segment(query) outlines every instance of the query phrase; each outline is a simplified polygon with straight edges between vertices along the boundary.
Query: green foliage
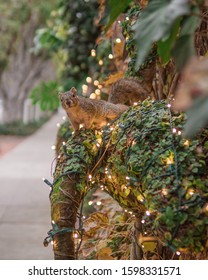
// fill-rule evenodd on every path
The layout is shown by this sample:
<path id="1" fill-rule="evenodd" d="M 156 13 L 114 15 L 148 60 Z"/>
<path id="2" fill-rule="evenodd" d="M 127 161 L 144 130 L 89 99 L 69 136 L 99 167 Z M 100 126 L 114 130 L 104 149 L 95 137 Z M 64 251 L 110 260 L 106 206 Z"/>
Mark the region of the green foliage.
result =
<path id="1" fill-rule="evenodd" d="M 131 0 L 126 0 L 120 1 L 119 6 L 117 0 L 109 0 L 107 1 L 110 9 L 110 18 L 105 28 L 107 30 L 117 18 L 121 13 L 125 12 L 125 11 L 129 6 L 129 4 L 133 1 Z"/>
<path id="2" fill-rule="evenodd" d="M 61 154 L 57 167 L 59 171 L 55 176 L 55 180 L 60 176 L 73 172 L 78 172 L 82 178 L 76 183 L 80 190 L 80 184 L 89 188 L 101 185 L 123 208 L 141 218 L 143 236 L 150 236 L 154 233 L 164 246 L 168 246 L 173 252 L 185 250 L 194 256 L 199 252 L 204 252 L 206 243 L 207 211 L 208 200 L 207 191 L 208 184 L 207 175 L 208 133 L 205 129 L 196 140 L 188 141 L 182 137 L 181 131 L 187 116 L 183 114 L 175 114 L 171 112 L 165 101 L 152 101 L 146 100 L 137 106 L 133 106 L 118 119 L 103 129 L 102 139 L 100 134 L 94 134 L 89 130 L 82 130 L 78 136 L 82 138 L 70 138 L 66 144 L 64 158 Z M 150 248 L 145 245 L 144 254 Z M 115 243 L 116 239 L 108 242 L 108 244 Z M 84 171 L 87 167 L 88 172 Z"/>
<path id="3" fill-rule="evenodd" d="M 50 82 L 43 82 L 33 89 L 30 95 L 31 100 L 32 98 L 33 105 L 39 104 L 42 111 L 52 111 L 56 110 L 59 106 L 59 101 L 58 92 L 59 92 L 63 90 L 63 88 L 53 81 L 48 81 Z"/>
<path id="4" fill-rule="evenodd" d="M 51 16 L 48 21 L 47 26 L 42 29 L 38 30 L 35 40 L 36 46 L 35 50 L 38 51 L 46 49 L 57 56 L 56 62 L 57 61 L 64 66 L 59 66 L 61 69 L 60 77 L 65 88 L 73 86 L 79 87 L 84 82 L 86 78 L 93 69 L 93 62 L 90 57 L 90 50 L 95 47 L 95 40 L 97 37 L 99 29 L 94 23 L 94 19 L 97 14 L 98 5 L 96 0 L 87 2 L 80 0 L 76 1 L 60 0 L 58 2 L 57 8 L 51 11 Z M 63 53 L 64 51 L 65 55 L 60 57 L 60 53 Z"/>
<path id="5" fill-rule="evenodd" d="M 0 24 L 1 25 L 0 36 L 1 43 L 0 50 L 0 72 L 4 70 L 8 63 L 8 59 L 10 54 L 15 50 L 16 44 L 16 40 L 20 31 L 22 26 L 29 20 L 32 13 L 36 13 L 40 20 L 40 24 L 45 21 L 48 15 L 48 12 L 53 4 L 57 0 L 50 1 L 50 3 L 46 3 L 42 1 L 38 0 L 33 0 L 28 2 L 27 0 L 21 0 L 17 1 L 9 0 L 8 1 L 0 0 L 0 9 L 1 13 Z"/>
<path id="6" fill-rule="evenodd" d="M 2 124 L 0 126 L 0 135 L 14 135 L 25 136 L 33 134 L 36 131 L 46 122 L 48 121 L 48 117 L 44 117 L 46 118 L 42 118 L 38 121 L 33 122 L 26 124 L 25 124 L 21 122 L 15 122 L 7 124 L 6 125 Z"/>
<path id="7" fill-rule="evenodd" d="M 137 22 L 134 27 L 136 40 L 137 40 L 138 49 L 137 64 L 137 68 L 139 68 L 143 62 L 150 50 L 152 46 L 152 44 L 160 40 L 167 40 L 168 37 L 170 37 L 171 32 L 176 21 L 179 18 L 190 13 L 190 6 L 187 0 L 180 1 L 176 0 L 171 1 L 169 0 L 159 0 L 155 1 L 150 1 L 146 9 L 143 10 Z"/>

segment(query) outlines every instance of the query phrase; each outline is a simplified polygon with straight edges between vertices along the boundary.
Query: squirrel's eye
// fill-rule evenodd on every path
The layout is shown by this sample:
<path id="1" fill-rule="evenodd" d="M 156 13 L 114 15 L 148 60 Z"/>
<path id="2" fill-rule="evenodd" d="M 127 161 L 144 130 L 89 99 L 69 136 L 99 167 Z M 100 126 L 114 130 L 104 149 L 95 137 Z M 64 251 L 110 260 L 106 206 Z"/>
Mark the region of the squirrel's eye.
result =
<path id="1" fill-rule="evenodd" d="M 73 92 L 72 97 L 75 97 L 75 94 Z"/>

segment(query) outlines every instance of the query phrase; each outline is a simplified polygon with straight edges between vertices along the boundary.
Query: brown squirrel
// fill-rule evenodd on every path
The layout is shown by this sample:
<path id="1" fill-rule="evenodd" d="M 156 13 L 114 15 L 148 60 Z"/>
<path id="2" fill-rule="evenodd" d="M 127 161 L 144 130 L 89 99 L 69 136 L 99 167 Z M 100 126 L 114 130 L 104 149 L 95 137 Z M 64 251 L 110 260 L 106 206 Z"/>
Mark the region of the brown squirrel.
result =
<path id="1" fill-rule="evenodd" d="M 78 96 L 77 91 L 73 86 L 70 90 L 64 93 L 59 93 L 59 97 L 63 107 L 65 110 L 68 116 L 75 131 L 75 134 L 77 134 L 80 128 L 80 123 L 86 128 L 92 128 L 99 129 L 110 121 L 116 118 L 129 108 L 128 106 L 120 104 L 113 104 L 103 100 L 96 100 Z"/>
<path id="2" fill-rule="evenodd" d="M 108 99 L 108 103 L 109 102 L 116 104 L 121 104 L 132 105 L 136 102 L 142 101 L 148 97 L 149 95 L 150 97 L 150 92 L 147 91 L 136 78 L 122 78 L 117 81 L 111 85 L 110 92 Z"/>

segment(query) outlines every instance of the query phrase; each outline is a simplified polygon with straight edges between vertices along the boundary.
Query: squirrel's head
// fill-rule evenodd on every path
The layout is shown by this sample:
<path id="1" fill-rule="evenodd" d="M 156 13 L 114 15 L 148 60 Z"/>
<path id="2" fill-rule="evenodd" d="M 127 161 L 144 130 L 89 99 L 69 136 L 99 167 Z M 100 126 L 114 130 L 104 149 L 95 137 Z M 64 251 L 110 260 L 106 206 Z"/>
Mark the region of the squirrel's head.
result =
<path id="1" fill-rule="evenodd" d="M 73 86 L 70 90 L 64 93 L 59 93 L 59 97 L 63 107 L 65 109 L 72 107 L 74 107 L 79 103 L 79 99 L 77 93 L 77 91 Z"/>

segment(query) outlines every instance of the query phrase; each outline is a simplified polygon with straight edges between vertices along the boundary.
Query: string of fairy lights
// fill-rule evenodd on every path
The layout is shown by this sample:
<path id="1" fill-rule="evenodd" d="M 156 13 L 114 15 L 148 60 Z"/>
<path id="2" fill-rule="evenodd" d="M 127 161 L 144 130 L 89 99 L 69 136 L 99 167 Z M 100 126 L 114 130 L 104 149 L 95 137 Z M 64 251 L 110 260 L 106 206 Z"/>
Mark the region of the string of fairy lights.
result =
<path id="1" fill-rule="evenodd" d="M 129 125 L 125 126 L 122 122 L 118 123 L 118 120 L 114 120 L 98 132 L 103 138 L 96 139 L 93 144 L 99 152 L 97 157 L 95 166 L 90 171 L 85 160 L 80 155 L 67 152 L 67 143 L 63 142 L 62 149 L 66 158 L 73 157 L 77 157 L 81 162 L 85 164 L 88 171 L 85 175 L 85 184 L 87 185 L 86 192 L 97 185 L 101 190 L 109 192 L 108 185 L 113 183 L 115 174 L 111 173 L 111 165 L 107 164 L 104 168 L 104 172 L 102 180 L 97 182 L 96 177 L 97 167 L 103 164 L 102 159 L 107 150 L 106 148 L 112 140 L 111 137 L 114 130 L 123 129 L 122 133 L 119 137 L 114 145 L 114 150 L 124 134 L 135 128 L 133 125 L 134 121 Z M 181 130 L 174 126 L 172 120 L 171 105 L 169 102 L 167 105 L 170 121 L 170 133 L 172 136 L 172 144 L 164 150 L 160 151 L 162 155 L 166 150 L 171 149 L 171 153 L 164 159 L 164 163 L 167 167 L 167 172 L 160 177 L 162 177 L 174 175 L 177 183 L 175 184 L 179 185 L 179 180 L 177 156 L 177 145 L 182 141 L 184 146 L 190 146 L 190 141 L 182 138 L 182 134 Z M 78 259 L 78 253 L 82 242 L 84 221 L 86 218 L 83 214 L 83 200 L 79 211 L 77 215 L 79 222 L 78 228 L 61 228 L 59 229 L 55 221 L 52 221 L 52 227 L 44 241 L 45 246 L 51 243 L 54 247 L 53 239 L 56 234 L 61 234 L 64 232 L 73 232 L 74 239 L 76 240 L 76 255 Z M 154 219 L 154 214 L 151 209 L 146 209 L 143 217 L 141 221 L 144 236 L 149 235 L 148 229 L 145 228 L 152 216 Z M 130 185 L 135 187 L 138 180 L 138 178 L 133 178 L 131 174 L 127 174 L 124 179 L 127 183 L 123 187 L 123 191 L 127 191 Z M 69 176 L 77 172 L 70 171 L 63 173 L 51 184 L 47 179 L 43 179 L 46 184 L 50 186 L 50 196 L 53 191 L 53 187 L 60 178 L 60 177 Z M 186 205 L 181 206 L 181 195 L 178 191 L 178 205 L 177 212 L 183 211 L 184 207 L 190 207 L 188 200 Z M 135 138 L 128 140 L 130 147 L 134 146 L 139 142 L 140 138 Z M 139 202 L 143 204 L 146 208 L 146 201 L 141 189 L 140 191 Z M 176 223 L 174 234 L 173 232 L 172 238 L 169 242 L 169 246 L 171 247 L 171 243 L 179 229 L 180 225 Z M 140 105 L 133 105 L 139 109 L 135 110 L 129 114 L 131 117 L 139 111 L 142 119 L 142 114 L 147 114 L 139 110 Z M 169 194 L 168 188 L 164 187 L 161 190 L 161 195 L 166 196 Z M 135 217 L 135 212 L 130 209 L 124 209 L 124 212 Z M 94 202 L 99 207 L 102 203 L 99 199 L 97 202 L 90 200 L 87 205 L 93 205 Z M 187 192 L 190 196 L 194 195 L 196 191 L 192 188 L 188 188 Z M 144 166 L 145 173 L 154 161 L 154 158 L 148 165 Z M 208 214 L 208 202 L 204 207 L 204 211 Z M 180 256 L 181 252 L 174 249 L 177 256 Z M 127 149 L 126 157 L 129 158 L 129 150 Z M 151 181 L 158 179 L 158 176 L 154 176 Z M 128 165 L 126 165 L 127 173 L 128 171 Z M 58 154 L 58 158 L 62 157 Z M 140 136 L 142 138 L 142 132 Z"/>

